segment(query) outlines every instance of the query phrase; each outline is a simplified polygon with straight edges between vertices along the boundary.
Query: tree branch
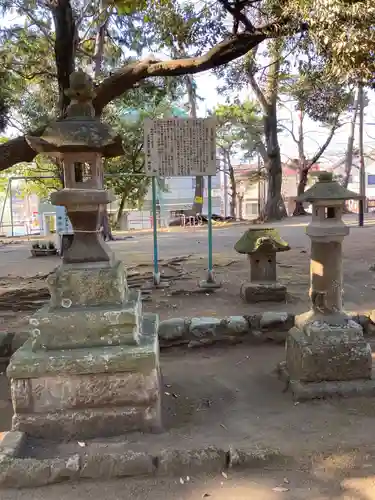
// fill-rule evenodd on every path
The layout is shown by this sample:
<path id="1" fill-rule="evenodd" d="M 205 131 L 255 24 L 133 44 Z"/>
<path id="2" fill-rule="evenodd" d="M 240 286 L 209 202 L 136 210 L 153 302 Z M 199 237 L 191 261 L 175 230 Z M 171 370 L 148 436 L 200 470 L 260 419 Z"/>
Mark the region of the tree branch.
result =
<path id="1" fill-rule="evenodd" d="M 150 77 L 180 76 L 187 74 L 193 74 L 212 69 L 226 64 L 246 54 L 252 49 L 268 38 L 272 38 L 282 36 L 282 28 L 284 27 L 279 24 L 270 24 L 258 29 L 253 33 L 243 32 L 230 37 L 221 42 L 201 56 L 162 61 L 151 58 L 141 61 L 131 63 L 113 73 L 100 84 L 96 89 L 97 95 L 95 99 L 94 104 L 97 114 L 100 114 L 103 108 L 110 102 L 121 95 L 140 81 Z"/>
<path id="2" fill-rule="evenodd" d="M 281 123 L 279 121 L 278 126 L 288 132 L 289 132 L 292 137 L 293 140 L 297 145 L 299 142 L 296 137 L 294 133 L 293 129 L 294 128 L 290 129 Z M 293 127 L 293 123 L 292 121 L 292 125 Z"/>
<path id="3" fill-rule="evenodd" d="M 290 33 L 306 30 L 306 25 L 291 25 L 289 19 L 286 18 L 259 28 L 251 33 L 243 32 L 222 41 L 202 56 L 165 61 L 150 59 L 131 63 L 116 71 L 97 86 L 94 104 L 97 115 L 100 115 L 106 105 L 143 80 L 149 77 L 181 76 L 187 74 L 193 74 L 212 69 L 226 64 L 244 55 L 268 38 L 278 38 Z M 0 172 L 20 162 L 32 161 L 36 154 L 27 143 L 24 137 L 20 136 L 0 145 Z M 69 79 L 76 41 L 76 36 L 74 22 L 73 27 L 67 38 L 62 32 L 63 22 L 59 30 L 56 28 L 56 43 L 59 35 L 63 37 L 64 43 L 68 42 L 66 48 L 68 52 L 64 54 L 63 47 L 60 45 L 57 63 L 62 59 L 62 65 L 57 64 L 60 92 L 67 88 Z M 69 0 L 59 0 L 71 16 Z M 39 135 L 44 132 L 43 129 L 32 132 L 32 135 Z M 55 23 L 59 24 L 56 18 Z"/>
<path id="4" fill-rule="evenodd" d="M 248 32 L 254 32 L 255 30 L 254 26 L 243 11 L 243 9 L 247 6 L 247 2 L 235 2 L 234 4 L 230 4 L 227 0 L 219 0 L 222 5 L 226 11 L 232 15 L 234 21 L 234 25 L 233 34 L 237 33 L 240 22 Z"/>
<path id="5" fill-rule="evenodd" d="M 331 128 L 330 132 L 325 142 L 319 149 L 313 157 L 309 162 L 308 167 L 308 169 L 318 161 L 325 151 L 329 145 L 337 129 L 341 126 L 339 123 L 339 118 L 338 116 L 335 122 Z"/>
<path id="6" fill-rule="evenodd" d="M 254 63 L 257 52 L 259 44 L 253 49 L 252 57 L 249 61 L 248 72 L 248 76 L 250 85 L 259 103 L 262 108 L 264 114 L 267 115 L 269 106 L 266 98 L 257 81 L 255 77 L 255 67 Z"/>

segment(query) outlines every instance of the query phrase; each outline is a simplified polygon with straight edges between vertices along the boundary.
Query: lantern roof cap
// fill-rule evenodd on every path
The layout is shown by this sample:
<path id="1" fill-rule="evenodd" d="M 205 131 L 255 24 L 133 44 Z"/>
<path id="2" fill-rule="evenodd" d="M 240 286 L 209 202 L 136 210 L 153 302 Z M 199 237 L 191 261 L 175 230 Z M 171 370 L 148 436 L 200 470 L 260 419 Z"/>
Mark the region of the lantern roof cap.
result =
<path id="1" fill-rule="evenodd" d="M 319 172 L 318 180 L 312 187 L 296 198 L 297 201 L 306 202 L 313 202 L 321 200 L 346 200 L 359 198 L 360 196 L 356 193 L 347 189 L 334 180 L 332 172 Z"/>
<path id="2" fill-rule="evenodd" d="M 250 228 L 244 233 L 234 246 L 234 249 L 239 253 L 245 254 L 278 252 L 290 250 L 290 248 L 288 243 L 282 239 L 278 232 L 275 228 Z"/>
<path id="3" fill-rule="evenodd" d="M 93 82 L 89 75 L 80 70 L 72 73 L 70 77 L 70 87 L 64 92 L 71 100 L 65 117 L 49 124 L 40 137 L 27 135 L 26 140 L 34 150 L 41 153 L 54 154 L 72 152 L 96 152 L 106 157 L 121 156 L 123 152 L 121 137 L 108 125 L 101 122 L 100 118 L 96 117 L 92 101 L 95 96 L 95 92 Z"/>

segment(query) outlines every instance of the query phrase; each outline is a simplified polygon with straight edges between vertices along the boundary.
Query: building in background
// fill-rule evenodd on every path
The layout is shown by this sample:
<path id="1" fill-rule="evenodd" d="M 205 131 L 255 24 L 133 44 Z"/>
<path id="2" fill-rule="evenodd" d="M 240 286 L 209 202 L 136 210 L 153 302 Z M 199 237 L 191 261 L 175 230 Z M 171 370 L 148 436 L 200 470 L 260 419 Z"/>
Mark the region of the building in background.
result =
<path id="1" fill-rule="evenodd" d="M 365 187 L 366 199 L 365 210 L 367 206 L 368 212 L 375 212 L 375 160 L 369 156 L 365 156 Z M 355 154 L 353 158 L 352 166 L 348 184 L 348 189 L 359 194 L 360 192 L 360 161 L 359 156 Z M 330 169 L 339 180 L 345 179 L 345 157 L 343 157 L 330 167 Z M 347 205 L 348 209 L 354 213 L 358 213 L 359 204 L 358 200 L 348 200 Z"/>
<path id="2" fill-rule="evenodd" d="M 267 175 L 264 170 L 257 163 L 246 164 L 242 163 L 233 165 L 233 169 L 237 187 L 236 204 L 236 208 L 237 216 L 247 219 L 256 219 L 263 210 L 266 202 L 267 194 Z M 282 170 L 283 174 L 281 191 L 288 215 L 292 215 L 295 207 L 295 199 L 297 195 L 297 189 L 299 180 L 298 160 L 282 164 Z M 229 206 L 231 202 L 230 181 L 226 191 L 226 202 Z M 314 164 L 310 169 L 309 174 L 320 170 L 319 164 Z M 259 179 L 254 182 L 254 178 L 257 179 L 255 174 L 261 172 Z M 309 177 L 309 182 L 314 176 Z"/>
<path id="3" fill-rule="evenodd" d="M 183 212 L 189 212 L 192 208 L 195 192 L 195 177 L 171 177 L 164 180 L 164 189 L 157 189 L 157 208 L 159 223 L 161 227 L 167 227 L 172 220 L 177 218 Z M 150 187 L 140 208 L 138 209 L 125 209 L 120 221 L 120 229 L 124 230 L 145 229 L 150 229 L 152 226 L 152 189 Z M 212 178 L 212 213 L 222 215 L 222 196 L 219 173 Z M 207 216 L 208 210 L 208 195 L 207 188 L 205 186 L 203 196 L 203 214 Z M 116 215 L 118 208 L 118 200 L 109 205 L 109 212 Z"/>

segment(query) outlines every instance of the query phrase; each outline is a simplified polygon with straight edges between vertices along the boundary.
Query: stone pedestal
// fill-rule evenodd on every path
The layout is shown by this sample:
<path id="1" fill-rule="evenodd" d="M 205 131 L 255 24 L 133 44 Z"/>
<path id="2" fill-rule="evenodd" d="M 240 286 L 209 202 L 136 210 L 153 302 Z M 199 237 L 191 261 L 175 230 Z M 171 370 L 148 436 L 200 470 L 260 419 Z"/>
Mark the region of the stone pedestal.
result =
<path id="1" fill-rule="evenodd" d="M 240 295 L 242 299 L 247 303 L 254 303 L 266 301 L 277 302 L 285 302 L 286 299 L 287 289 L 285 285 L 282 285 L 276 282 L 246 282 L 241 285 Z"/>
<path id="2" fill-rule="evenodd" d="M 344 313 L 328 315 L 318 315 L 311 311 L 296 317 L 294 327 L 289 331 L 286 342 L 286 361 L 281 366 L 282 375 L 287 378 L 295 398 L 299 400 L 334 395 L 348 395 L 359 394 L 363 391 L 375 390 L 375 383 L 371 380 L 372 374 L 372 360 L 371 349 L 368 343 L 364 340 L 362 327 Z"/>
<path id="3" fill-rule="evenodd" d="M 158 431 L 161 427 L 158 327 L 157 315 L 143 315 L 139 293 L 127 291 L 126 276 L 122 263 L 114 262 L 107 265 L 89 264 L 64 265 L 48 278 L 51 295 L 50 304 L 39 311 L 29 320 L 33 335 L 12 357 L 7 373 L 10 379 L 14 412 L 12 430 L 26 431 L 31 436 L 56 439 L 89 438 L 122 434 L 128 431 Z"/>

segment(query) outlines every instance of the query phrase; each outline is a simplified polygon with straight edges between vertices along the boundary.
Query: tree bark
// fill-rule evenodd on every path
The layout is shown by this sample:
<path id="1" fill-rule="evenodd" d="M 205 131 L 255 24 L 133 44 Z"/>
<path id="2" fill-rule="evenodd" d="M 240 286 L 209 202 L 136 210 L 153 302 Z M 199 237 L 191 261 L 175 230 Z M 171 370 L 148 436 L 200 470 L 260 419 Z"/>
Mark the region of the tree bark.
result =
<path id="1" fill-rule="evenodd" d="M 359 103 L 360 87 L 357 87 L 356 95 L 353 108 L 351 124 L 350 125 L 350 132 L 348 137 L 346 154 L 345 163 L 345 172 L 343 181 L 343 185 L 346 189 L 348 186 L 351 173 L 353 160 L 353 149 L 354 145 L 356 124 L 359 107 Z"/>
<path id="2" fill-rule="evenodd" d="M 298 147 L 299 163 L 298 168 L 299 176 L 299 180 L 297 188 L 297 197 L 303 194 L 305 190 L 307 183 L 308 174 L 311 164 L 308 167 L 306 159 L 304 148 L 304 132 L 303 125 L 304 115 L 302 110 L 299 110 L 298 137 Z M 293 216 L 307 215 L 302 202 L 297 200 L 294 208 Z"/>
<path id="3" fill-rule="evenodd" d="M 250 64 L 249 73 L 249 82 L 254 92 L 263 111 L 263 116 L 265 143 L 265 151 L 258 147 L 259 151 L 263 156 L 268 178 L 267 193 L 267 198 L 259 219 L 266 220 L 279 220 L 287 216 L 285 205 L 281 194 L 282 178 L 282 166 L 280 150 L 278 139 L 277 112 L 277 102 L 279 86 L 280 61 L 283 44 L 281 40 L 272 40 L 269 50 L 270 54 L 273 61 L 268 70 L 266 87 L 263 93 L 254 76 L 254 72 L 253 63 Z"/>
<path id="4" fill-rule="evenodd" d="M 57 76 L 59 91 L 59 110 L 60 116 L 64 116 L 69 102 L 69 97 L 65 95 L 65 91 L 70 85 L 69 78 L 75 67 L 75 51 L 77 38 L 76 27 L 70 0 L 51 0 L 49 4 L 51 9 L 55 28 L 55 42 L 54 47 Z"/>
<path id="5" fill-rule="evenodd" d="M 201 214 L 203 209 L 204 180 L 204 176 L 195 176 L 195 188 L 193 204 L 192 209 L 193 214 Z M 190 109 L 190 114 L 191 118 L 197 118 L 196 92 L 193 85 L 193 81 L 190 75 L 187 75 L 186 80 L 186 85 L 188 94 L 188 98 Z"/>
<path id="6" fill-rule="evenodd" d="M 277 122 L 276 109 L 272 110 L 270 106 L 268 115 L 264 117 L 265 127 L 265 134 L 267 154 L 267 159 L 266 166 L 268 175 L 267 192 L 267 197 L 265 206 L 261 215 L 261 219 L 266 220 L 280 220 L 288 215 L 287 214 L 283 198 L 281 193 L 282 181 L 282 167 L 280 151 L 277 134 Z"/>
<path id="7" fill-rule="evenodd" d="M 231 163 L 229 153 L 227 156 L 227 161 L 229 173 L 230 182 L 231 186 L 231 194 L 230 211 L 231 217 L 236 218 L 236 199 L 237 191 L 235 175 L 233 167 Z"/>
<path id="8" fill-rule="evenodd" d="M 305 191 L 306 186 L 307 184 L 309 168 L 304 167 L 299 169 L 299 181 L 297 187 L 297 196 L 298 196 L 302 195 Z M 299 201 L 296 201 L 296 205 L 293 214 L 293 216 L 297 216 L 306 215 L 307 213 L 304 208 L 303 203 Z"/>
<path id="9" fill-rule="evenodd" d="M 120 200 L 116 217 L 116 225 L 119 226 L 124 209 L 125 204 L 126 200 L 126 195 L 127 194 L 123 193 Z"/>
<path id="10" fill-rule="evenodd" d="M 96 80 L 99 77 L 102 69 L 102 63 L 104 54 L 105 34 L 107 26 L 109 20 L 109 16 L 105 8 L 105 4 L 104 0 L 100 0 L 99 7 L 101 15 L 99 17 L 96 38 L 95 42 L 94 59 L 94 75 Z"/>

